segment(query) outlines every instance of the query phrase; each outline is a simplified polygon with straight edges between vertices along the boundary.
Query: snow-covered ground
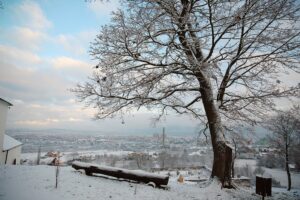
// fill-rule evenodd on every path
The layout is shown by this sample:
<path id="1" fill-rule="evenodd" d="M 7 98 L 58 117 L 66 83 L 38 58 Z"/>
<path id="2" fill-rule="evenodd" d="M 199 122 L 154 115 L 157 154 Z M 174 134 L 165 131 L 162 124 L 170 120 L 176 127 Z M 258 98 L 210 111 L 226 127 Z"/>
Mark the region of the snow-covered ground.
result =
<path id="1" fill-rule="evenodd" d="M 280 182 L 280 183 L 282 187 L 286 187 L 288 183 L 286 171 L 285 171 L 282 169 L 273 169 L 262 167 L 263 170 L 265 170 L 265 175 L 268 176 L 269 176 Z M 253 171 L 257 167 L 256 164 L 256 160 L 248 159 L 236 159 L 235 164 L 236 167 L 242 167 L 248 165 L 250 166 Z M 300 173 L 292 172 L 291 171 L 292 187 L 293 188 L 295 188 L 300 189 Z"/>
<path id="2" fill-rule="evenodd" d="M 174 177 L 168 183 L 169 189 L 167 190 L 153 188 L 146 185 L 126 182 L 98 177 L 91 177 L 74 170 L 70 167 L 61 167 L 59 178 L 59 184 L 57 189 L 55 189 L 55 167 L 51 166 L 0 166 L 0 200 L 46 200 L 61 199 L 65 200 L 106 199 L 113 199 L 117 200 L 126 199 L 160 199 L 179 200 L 214 199 L 218 200 L 241 199 L 261 199 L 259 196 L 255 195 L 253 189 L 245 189 L 241 188 L 236 190 L 221 189 L 220 185 L 215 181 L 201 185 L 197 184 L 178 183 Z M 288 193 L 283 190 L 274 192 L 273 197 L 265 199 L 300 199 L 300 191 L 293 191 Z"/>

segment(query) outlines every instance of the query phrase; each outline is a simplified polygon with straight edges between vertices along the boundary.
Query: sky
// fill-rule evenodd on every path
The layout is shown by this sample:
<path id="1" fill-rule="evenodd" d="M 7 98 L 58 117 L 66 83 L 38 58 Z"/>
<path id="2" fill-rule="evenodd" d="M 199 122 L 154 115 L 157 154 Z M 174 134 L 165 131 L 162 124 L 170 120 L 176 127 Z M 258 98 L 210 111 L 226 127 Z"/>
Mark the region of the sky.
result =
<path id="1" fill-rule="evenodd" d="M 13 104 L 8 114 L 7 129 L 63 129 L 89 131 L 98 131 L 102 133 L 122 135 L 162 133 L 162 127 L 166 128 L 166 134 L 194 135 L 199 132 L 200 126 L 198 122 L 189 117 L 170 114 L 163 120 L 156 124 L 152 124 L 155 113 L 142 109 L 138 112 L 134 112 L 130 115 L 125 116 L 124 121 L 118 117 L 111 119 L 97 121 L 93 119 L 95 112 L 92 108 L 86 108 L 83 103 L 77 102 L 74 94 L 68 90 L 75 87 L 77 83 L 83 83 L 92 73 L 93 66 L 98 63 L 90 57 L 88 52 L 90 44 L 94 39 L 102 26 L 110 22 L 110 13 L 120 7 L 117 0 L 103 1 L 97 0 L 0 0 L 0 97 L 9 101 Z M 294 84 L 299 82 L 299 74 L 292 74 L 281 78 Z M 288 106 L 287 102 L 280 100 L 278 104 L 282 107 Z"/>
<path id="2" fill-rule="evenodd" d="M 107 1 L 91 0 L 1 0 L 2 6 L 0 10 L 0 97 L 9 101 L 13 104 L 8 113 L 7 129 L 62 129 L 98 131 L 109 134 L 127 135 L 141 133 L 161 133 L 162 127 L 166 127 L 166 132 L 170 134 L 197 134 L 198 123 L 189 117 L 172 115 L 157 124 L 153 124 L 154 113 L 144 110 L 125 116 L 124 123 L 118 118 L 97 121 L 93 119 L 95 109 L 85 108 L 84 104 L 77 102 L 75 96 L 69 90 L 85 80 L 92 74 L 92 68 L 97 63 L 88 55 L 89 46 L 102 26 L 110 22 L 110 13 L 120 6 L 116 0 Z"/>

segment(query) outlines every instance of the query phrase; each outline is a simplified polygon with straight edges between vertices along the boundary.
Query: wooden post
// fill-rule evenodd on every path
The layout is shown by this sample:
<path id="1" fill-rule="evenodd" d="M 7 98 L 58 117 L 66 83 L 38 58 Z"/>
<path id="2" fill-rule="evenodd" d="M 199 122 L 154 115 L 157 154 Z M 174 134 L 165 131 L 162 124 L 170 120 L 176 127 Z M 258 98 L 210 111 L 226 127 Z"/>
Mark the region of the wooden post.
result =
<path id="1" fill-rule="evenodd" d="M 37 157 L 37 165 L 41 164 L 40 163 L 41 149 L 41 145 L 39 145 Z"/>
<path id="2" fill-rule="evenodd" d="M 256 176 L 256 193 L 260 195 L 262 195 L 262 199 L 264 199 L 265 196 L 271 196 L 272 180 L 272 178 L 266 178 L 258 176 Z"/>
<path id="3" fill-rule="evenodd" d="M 59 161 L 60 163 L 59 159 L 60 155 L 59 156 L 60 152 L 57 152 L 57 159 L 55 160 L 56 170 L 56 181 L 55 188 L 59 187 L 58 186 L 58 182 L 59 170 Z"/>

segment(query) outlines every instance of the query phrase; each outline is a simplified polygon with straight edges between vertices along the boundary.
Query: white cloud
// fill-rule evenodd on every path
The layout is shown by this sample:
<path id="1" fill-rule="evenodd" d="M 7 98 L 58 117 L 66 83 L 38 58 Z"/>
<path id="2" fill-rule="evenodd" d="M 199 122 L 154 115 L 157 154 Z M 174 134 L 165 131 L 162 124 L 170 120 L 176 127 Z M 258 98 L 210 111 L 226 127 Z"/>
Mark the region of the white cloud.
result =
<path id="1" fill-rule="evenodd" d="M 36 65 L 41 64 L 42 60 L 38 55 L 29 51 L 24 50 L 10 46 L 2 45 L 0 43 L 0 60 L 3 62 L 11 63 L 16 65 L 17 66 L 26 66 L 30 68 L 31 68 Z M 0 68 L 4 68 L 5 66 L 5 64 L 4 64 L 0 66 Z"/>
<path id="2" fill-rule="evenodd" d="M 88 54 L 88 50 L 90 42 L 94 39 L 96 35 L 96 31 L 85 31 L 75 34 L 61 34 L 54 38 L 55 42 L 62 46 L 67 51 L 75 55 L 76 56 L 83 56 L 81 55 L 87 56 Z"/>
<path id="3" fill-rule="evenodd" d="M 27 51 L 35 51 L 40 50 L 41 44 L 46 41 L 50 40 L 49 36 L 45 33 L 41 31 L 37 31 L 29 28 L 27 27 L 12 27 L 14 28 L 0 30 L 2 33 L 2 38 L 8 41 L 19 49 L 23 49 Z"/>
<path id="4" fill-rule="evenodd" d="M 23 49 L 26 51 L 35 51 L 40 50 L 42 44 L 48 41 L 51 41 L 51 37 L 46 32 L 53 24 L 47 19 L 39 5 L 33 1 L 25 0 L 13 7 L 11 12 L 13 16 L 14 23 L 8 28 L 0 28 L 2 39 L 6 40 L 11 44 L 18 48 Z"/>
<path id="5" fill-rule="evenodd" d="M 111 0 L 113 1 L 92 1 L 92 2 L 87 4 L 88 8 L 98 17 L 101 18 L 106 15 L 106 16 L 110 14 L 112 11 L 116 11 L 120 6 L 119 1 L 115 0 Z"/>
<path id="6" fill-rule="evenodd" d="M 57 40 L 58 44 L 61 44 L 65 50 L 66 50 L 77 55 L 81 55 L 85 53 L 86 53 L 86 49 L 82 46 L 77 44 L 80 42 L 73 36 L 59 35 L 56 40 Z"/>
<path id="7" fill-rule="evenodd" d="M 48 37 L 46 33 L 40 31 L 36 31 L 27 27 L 14 27 L 7 36 L 9 38 L 11 38 L 11 40 L 15 45 L 24 49 L 33 50 L 39 50 L 42 43 L 48 39 Z"/>
<path id="8" fill-rule="evenodd" d="M 137 113 L 135 118 L 129 116 L 125 118 L 126 125 L 122 124 L 120 118 L 112 120 L 98 121 L 92 121 L 96 109 L 90 108 L 83 109 L 84 105 L 77 102 L 74 98 L 74 95 L 67 90 L 74 87 L 77 82 L 91 73 L 93 64 L 86 60 L 89 43 L 94 39 L 97 32 L 94 30 L 90 30 L 72 34 L 61 34 L 54 36 L 48 32 L 52 25 L 39 5 L 33 1 L 23 1 L 15 7 L 11 14 L 14 15 L 14 23 L 8 28 L 1 28 L 0 33 L 8 45 L 0 44 L 0 92 L 1 96 L 13 101 L 14 106 L 10 110 L 8 116 L 8 128 L 33 128 L 37 127 L 44 128 L 68 128 L 114 130 L 118 130 L 122 132 L 131 129 L 151 127 L 150 114 L 145 115 Z M 116 10 L 118 4 L 117 1 L 104 2 L 96 1 L 97 2 L 88 4 L 89 9 L 101 18 L 106 17 L 111 11 Z M 40 54 L 41 46 L 49 43 L 51 47 L 63 48 L 66 52 L 56 57 L 46 57 Z"/>
<path id="9" fill-rule="evenodd" d="M 90 68 L 90 66 L 89 64 L 84 62 L 80 60 L 77 60 L 69 57 L 61 56 L 63 57 L 59 57 L 52 59 L 52 63 L 54 68 L 59 69 L 81 69 L 85 70 Z"/>
<path id="10" fill-rule="evenodd" d="M 79 118 L 75 118 L 71 117 L 67 120 L 71 122 L 76 122 L 83 121 L 83 120 Z"/>
<path id="11" fill-rule="evenodd" d="M 49 28 L 53 25 L 52 24 L 47 18 L 40 7 L 36 2 L 27 0 L 25 1 L 24 1 L 19 5 L 18 5 L 14 11 L 15 11 L 15 15 L 20 22 L 27 27 L 36 30 L 44 30 Z"/>
<path id="12" fill-rule="evenodd" d="M 9 127 L 30 127 L 28 128 L 41 127 L 47 128 L 56 127 L 63 127 L 67 124 L 72 124 L 80 122 L 85 122 L 90 120 L 92 115 L 91 110 L 88 109 L 84 110 L 76 103 L 70 103 L 69 104 L 70 100 L 61 101 L 54 103 L 41 102 L 37 103 L 30 103 L 33 101 L 29 100 L 28 103 L 18 104 L 15 105 L 10 109 L 9 114 L 8 123 Z"/>
<path id="13" fill-rule="evenodd" d="M 47 19 L 39 5 L 33 1 L 25 0 L 13 7 L 11 13 L 13 17 L 14 23 L 10 27 L 6 28 L 0 28 L 2 39 L 8 41 L 12 45 L 19 49 L 23 49 L 26 51 L 35 51 L 40 50 L 41 45 L 47 41 L 50 41 L 50 37 L 48 35 L 46 31 L 52 26 L 52 23 Z"/>
<path id="14" fill-rule="evenodd" d="M 59 122 L 59 120 L 50 118 L 43 120 L 39 119 L 41 120 L 19 120 L 14 123 L 17 125 L 26 126 L 30 125 L 28 126 L 40 126 L 53 125 L 53 123 L 55 123 Z"/>
<path id="15" fill-rule="evenodd" d="M 9 97 L 13 99 L 19 99 L 25 102 L 31 102 L 40 101 L 49 102 L 56 99 L 67 99 L 69 94 L 71 96 L 67 91 L 68 88 L 72 86 L 72 83 L 66 80 L 54 71 L 50 69 L 38 69 L 32 70 L 22 66 L 24 61 L 20 59 L 18 60 L 19 66 L 12 63 L 5 63 L 0 59 L 0 94 Z"/>
<path id="16" fill-rule="evenodd" d="M 54 70 L 58 73 L 63 74 L 64 78 L 70 80 L 75 83 L 79 82 L 79 80 L 85 79 L 90 75 L 92 74 L 92 64 L 88 62 L 64 56 L 60 56 L 62 57 L 58 57 L 51 59 L 50 63 Z"/>

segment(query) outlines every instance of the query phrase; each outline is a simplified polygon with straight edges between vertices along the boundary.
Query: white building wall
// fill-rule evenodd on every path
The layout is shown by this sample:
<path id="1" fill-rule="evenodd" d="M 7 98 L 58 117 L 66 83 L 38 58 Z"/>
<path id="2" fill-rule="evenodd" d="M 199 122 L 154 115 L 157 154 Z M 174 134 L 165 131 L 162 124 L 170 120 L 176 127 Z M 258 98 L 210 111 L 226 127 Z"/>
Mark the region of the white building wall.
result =
<path id="1" fill-rule="evenodd" d="M 6 164 L 9 165 L 10 165 L 14 164 L 14 160 L 16 160 L 16 164 L 20 164 L 21 147 L 22 146 L 19 146 L 17 147 L 12 149 L 8 151 L 8 155 Z M 5 151 L 5 155 L 6 157 L 6 153 Z M 5 160 L 4 161 L 5 163 Z"/>
<path id="2" fill-rule="evenodd" d="M 9 165 L 13 164 L 15 158 L 16 160 L 16 164 L 20 164 L 21 154 L 21 150 L 22 146 L 18 146 L 14 148 L 9 150 L 8 153 L 7 161 L 6 164 L 10 164 Z M 4 165 L 5 164 L 6 155 L 7 151 L 4 151 L 4 153 L 1 149 L 0 156 L 0 165 Z"/>
<path id="3" fill-rule="evenodd" d="M 2 153 L 3 147 L 4 134 L 5 132 L 6 123 L 8 108 L 8 104 L 4 102 L 3 103 L 0 99 L 0 150 Z"/>
<path id="4" fill-rule="evenodd" d="M 0 151 L 0 165 L 4 165 L 5 163 L 5 157 L 6 153 L 2 151 L 2 148 Z"/>
<path id="5" fill-rule="evenodd" d="M 1 99 L 0 101 L 0 165 L 6 164 L 5 163 L 6 157 L 7 152 L 3 150 L 4 136 L 6 127 L 7 115 L 9 106 L 8 103 L 4 102 Z M 21 146 L 18 146 L 9 150 L 8 151 L 7 161 L 6 163 L 9 164 L 13 164 L 13 163 L 16 158 L 16 164 L 20 164 L 21 148 Z"/>

